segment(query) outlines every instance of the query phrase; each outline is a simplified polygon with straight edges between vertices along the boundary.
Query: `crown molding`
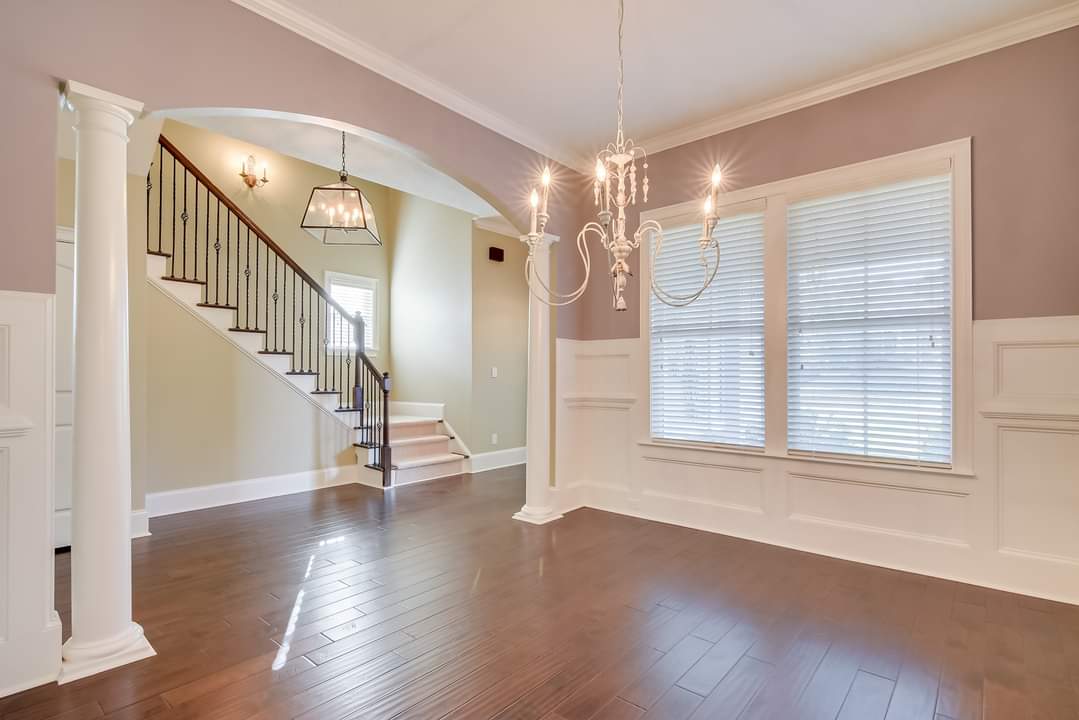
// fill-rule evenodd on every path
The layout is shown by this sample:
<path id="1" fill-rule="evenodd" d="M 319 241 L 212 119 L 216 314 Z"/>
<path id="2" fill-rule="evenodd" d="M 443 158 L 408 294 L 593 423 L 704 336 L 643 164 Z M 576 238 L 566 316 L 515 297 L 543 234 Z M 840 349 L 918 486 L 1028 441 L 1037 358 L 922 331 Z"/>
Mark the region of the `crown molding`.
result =
<path id="1" fill-rule="evenodd" d="M 473 219 L 474 226 L 480 229 L 513 238 L 517 239 L 521 236 L 521 232 L 509 221 L 499 215 L 485 217 L 477 217 Z"/>
<path id="2" fill-rule="evenodd" d="M 531 132 L 505 117 L 461 94 L 440 82 L 414 69 L 382 51 L 348 36 L 328 24 L 292 7 L 281 0 L 231 0 L 236 4 L 260 16 L 455 112 L 507 138 L 567 167 L 580 170 L 575 157 L 550 145 Z"/>
<path id="3" fill-rule="evenodd" d="M 642 139 L 640 143 L 653 155 L 659 152 L 956 62 L 1079 25 L 1079 0 L 1056 8 L 976 33 L 823 83 L 721 114 L 708 120 Z M 275 23 L 538 153 L 586 175 L 591 173 L 591 156 L 551 145 L 533 132 L 379 50 L 345 35 L 333 27 L 279 0 L 230 0 L 236 4 Z"/>
<path id="4" fill-rule="evenodd" d="M 986 30 L 925 50 L 910 54 L 837 79 L 729 112 L 702 122 L 645 138 L 640 142 L 653 155 L 666 150 L 896 80 L 1079 25 L 1079 1 Z"/>

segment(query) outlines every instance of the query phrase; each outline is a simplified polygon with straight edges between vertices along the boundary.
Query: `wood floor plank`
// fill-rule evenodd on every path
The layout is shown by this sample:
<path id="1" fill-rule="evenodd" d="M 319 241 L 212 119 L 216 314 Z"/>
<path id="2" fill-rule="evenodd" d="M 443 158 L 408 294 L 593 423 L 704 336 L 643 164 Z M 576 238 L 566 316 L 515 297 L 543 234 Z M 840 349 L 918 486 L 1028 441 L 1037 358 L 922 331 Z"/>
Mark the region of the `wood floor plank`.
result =
<path id="1" fill-rule="evenodd" d="M 0 720 L 107 718 L 114 720 L 242 720 L 303 717 L 379 720 L 628 720 L 675 718 L 894 720 L 1075 720 L 1079 715 L 1079 609 L 1063 604 L 883 569 L 589 509 L 575 510 L 557 523 L 537 527 L 510 520 L 524 498 L 522 467 L 399 488 L 391 495 L 358 486 L 345 486 L 153 519 L 151 536 L 133 541 L 134 610 L 158 656 L 69 684 L 41 686 L 0 700 Z M 56 605 L 69 634 L 70 554 L 56 555 Z"/>
<path id="2" fill-rule="evenodd" d="M 836 720 L 882 720 L 885 716 L 895 685 L 894 681 L 859 670 L 844 701 Z"/>

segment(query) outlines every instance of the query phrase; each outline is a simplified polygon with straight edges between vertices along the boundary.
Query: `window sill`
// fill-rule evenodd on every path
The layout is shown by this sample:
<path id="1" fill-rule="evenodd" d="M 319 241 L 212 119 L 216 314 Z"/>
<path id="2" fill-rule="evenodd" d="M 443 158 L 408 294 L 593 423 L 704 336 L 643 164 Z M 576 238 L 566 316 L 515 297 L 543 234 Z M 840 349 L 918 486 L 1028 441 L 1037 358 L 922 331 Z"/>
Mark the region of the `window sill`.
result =
<path id="1" fill-rule="evenodd" d="M 837 466 L 845 466 L 887 471 L 909 472 L 933 476 L 963 479 L 972 479 L 976 476 L 971 472 L 955 468 L 951 469 L 883 462 L 866 461 L 772 452 L 763 449 L 716 444 L 676 442 L 657 439 L 638 440 L 638 446 L 683 451 L 691 451 L 781 460 L 791 462 L 804 462 Z"/>

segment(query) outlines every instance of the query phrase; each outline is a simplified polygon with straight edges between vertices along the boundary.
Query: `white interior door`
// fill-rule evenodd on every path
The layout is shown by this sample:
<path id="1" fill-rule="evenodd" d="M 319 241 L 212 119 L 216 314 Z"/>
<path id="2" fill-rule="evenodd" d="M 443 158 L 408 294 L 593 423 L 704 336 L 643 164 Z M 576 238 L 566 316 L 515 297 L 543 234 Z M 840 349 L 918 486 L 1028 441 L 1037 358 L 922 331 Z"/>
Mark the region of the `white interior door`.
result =
<path id="1" fill-rule="evenodd" d="M 75 258 L 74 231 L 68 228 L 58 228 L 56 244 L 55 363 L 55 510 L 54 543 L 56 547 L 70 546 L 71 537 L 71 518 L 74 378 L 74 322 Z"/>

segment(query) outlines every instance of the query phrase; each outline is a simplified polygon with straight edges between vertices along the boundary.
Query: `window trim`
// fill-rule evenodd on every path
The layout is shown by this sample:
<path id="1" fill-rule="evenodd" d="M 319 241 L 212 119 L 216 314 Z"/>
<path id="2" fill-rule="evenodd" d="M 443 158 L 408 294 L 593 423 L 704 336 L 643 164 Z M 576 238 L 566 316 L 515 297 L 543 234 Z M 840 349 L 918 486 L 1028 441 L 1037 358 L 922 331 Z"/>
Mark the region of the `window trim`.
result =
<path id="1" fill-rule="evenodd" d="M 325 291 L 332 297 L 332 291 L 331 287 L 333 282 L 344 285 L 349 285 L 359 288 L 369 290 L 373 293 L 372 311 L 373 319 L 371 330 L 372 341 L 370 346 L 364 349 L 365 354 L 374 357 L 379 350 L 379 311 L 380 307 L 379 286 L 379 279 L 373 277 L 328 270 L 324 272 Z M 344 349 L 331 343 L 330 348 L 337 350 Z"/>
<path id="2" fill-rule="evenodd" d="M 793 460 L 915 470 L 959 476 L 971 476 L 973 464 L 973 340 L 972 283 L 971 141 L 969 137 L 914 150 L 719 194 L 718 206 L 727 207 L 762 201 L 765 205 L 764 254 L 765 316 L 765 456 Z M 787 450 L 787 205 L 811 197 L 855 191 L 906 179 L 950 173 L 952 181 L 952 375 L 952 461 L 950 469 L 935 465 L 900 464 L 886 459 L 850 457 L 837 458 L 813 456 Z M 644 361 L 640 363 L 639 384 L 649 404 L 637 429 L 643 445 L 680 447 L 685 445 L 650 436 L 651 402 L 651 304 L 642 288 L 640 331 Z M 641 221 L 654 220 L 663 224 L 700 218 L 700 199 L 641 212 Z M 642 277 L 651 277 L 651 247 L 641 247 Z M 744 452 L 752 449 L 702 443 L 694 446 L 725 452 Z"/>

